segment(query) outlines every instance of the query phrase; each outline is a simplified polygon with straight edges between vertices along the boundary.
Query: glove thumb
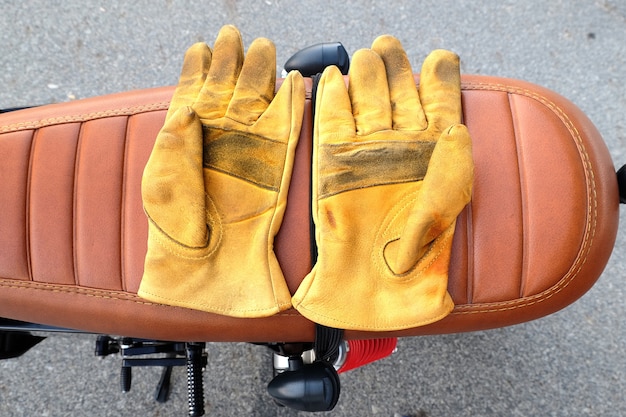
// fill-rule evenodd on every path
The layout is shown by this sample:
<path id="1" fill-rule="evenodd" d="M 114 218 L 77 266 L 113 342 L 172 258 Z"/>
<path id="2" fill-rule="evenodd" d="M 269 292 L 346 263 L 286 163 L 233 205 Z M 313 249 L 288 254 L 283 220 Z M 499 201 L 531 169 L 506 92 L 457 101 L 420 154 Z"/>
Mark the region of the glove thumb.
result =
<path id="1" fill-rule="evenodd" d="M 174 240 L 186 246 L 193 247 L 205 246 L 208 238 L 206 222 L 206 205 L 202 167 L 203 155 L 202 127 L 199 118 L 191 108 L 186 106 L 178 109 L 167 119 L 156 140 L 153 150 L 144 170 L 142 181 L 142 198 L 148 219 Z"/>
<path id="2" fill-rule="evenodd" d="M 418 191 L 415 203 L 410 211 L 400 238 L 388 244 L 385 250 L 385 257 L 390 268 L 397 274 L 403 274 L 409 271 L 419 261 L 429 248 L 432 242 L 454 224 L 461 211 L 469 202 L 471 198 L 473 182 L 473 165 L 471 141 L 467 128 L 463 125 L 454 125 L 442 133 L 434 149 L 428 165 L 427 171 Z"/>

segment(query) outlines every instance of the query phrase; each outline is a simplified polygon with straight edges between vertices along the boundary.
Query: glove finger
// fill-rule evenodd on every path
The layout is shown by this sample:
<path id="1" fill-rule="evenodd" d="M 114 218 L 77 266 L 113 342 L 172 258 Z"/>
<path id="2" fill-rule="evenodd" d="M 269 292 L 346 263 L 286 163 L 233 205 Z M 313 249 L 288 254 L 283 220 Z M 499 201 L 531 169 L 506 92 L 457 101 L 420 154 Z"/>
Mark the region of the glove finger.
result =
<path id="1" fill-rule="evenodd" d="M 273 139 L 282 142 L 286 142 L 293 137 L 297 138 L 299 134 L 303 116 L 305 97 L 305 89 L 303 77 L 298 71 L 292 71 L 288 75 L 281 86 L 267 109 L 255 124 L 255 132 L 264 137 Z"/>
<path id="2" fill-rule="evenodd" d="M 248 126 L 253 124 L 268 107 L 274 96 L 276 81 L 276 53 L 274 44 L 270 40 L 263 38 L 258 38 L 253 41 L 249 48 L 229 106 L 225 117 Z"/>
<path id="3" fill-rule="evenodd" d="M 211 63 L 212 54 L 210 48 L 202 41 L 191 46 L 186 52 L 184 57 L 183 64 L 177 87 L 171 100 L 166 119 L 169 119 L 179 108 L 184 107 L 191 106 L 194 102 L 206 79 Z"/>
<path id="4" fill-rule="evenodd" d="M 413 76 L 413 72 L 406 53 L 398 39 L 389 35 L 384 35 L 375 39 L 372 45 L 372 50 L 378 54 L 382 59 L 385 65 L 386 74 L 389 86 L 390 102 L 391 101 L 393 130 L 423 130 L 427 128 L 427 122 L 421 104 L 417 88 Z"/>
<path id="5" fill-rule="evenodd" d="M 473 165 L 471 141 L 467 128 L 463 125 L 457 125 L 451 127 L 441 135 L 433 151 L 426 174 L 422 183 L 416 202 L 412 208 L 406 225 L 400 239 L 397 243 L 396 261 L 393 268 L 396 273 L 404 273 L 414 266 L 427 250 L 430 243 L 450 227 L 463 209 L 470 202 L 473 183 Z"/>
<path id="6" fill-rule="evenodd" d="M 352 110 L 356 125 L 357 136 L 363 136 L 383 130 L 388 130 L 392 128 L 392 114 L 385 65 L 379 55 L 368 49 L 361 49 L 354 54 L 349 74 L 350 78 L 348 89 L 352 104 Z"/>
<path id="7" fill-rule="evenodd" d="M 315 117 L 314 126 L 314 136 L 316 141 L 321 145 L 345 142 L 356 135 L 356 128 L 350 98 L 343 76 L 340 71 L 336 66 L 330 66 L 325 69 L 319 82 L 317 87 Z"/>
<path id="8" fill-rule="evenodd" d="M 207 234 L 204 183 L 202 167 L 202 127 L 196 114 L 188 107 L 181 107 L 166 122 L 158 135 L 152 152 L 144 170 L 142 181 L 142 197 L 145 210 L 150 219 L 171 238 L 186 246 L 199 247 L 206 245 Z"/>
<path id="9" fill-rule="evenodd" d="M 237 28 L 231 25 L 222 27 L 216 39 L 213 50 L 211 67 L 201 90 L 193 107 L 201 119 L 212 120 L 224 117 L 242 67 L 244 58 L 242 38 Z"/>
<path id="10" fill-rule="evenodd" d="M 442 132 L 450 126 L 461 123 L 461 98 L 459 57 L 450 51 L 440 50 L 435 50 L 428 55 L 423 64 L 420 77 L 419 94 L 428 124 L 430 130 L 431 126 L 437 132 Z"/>

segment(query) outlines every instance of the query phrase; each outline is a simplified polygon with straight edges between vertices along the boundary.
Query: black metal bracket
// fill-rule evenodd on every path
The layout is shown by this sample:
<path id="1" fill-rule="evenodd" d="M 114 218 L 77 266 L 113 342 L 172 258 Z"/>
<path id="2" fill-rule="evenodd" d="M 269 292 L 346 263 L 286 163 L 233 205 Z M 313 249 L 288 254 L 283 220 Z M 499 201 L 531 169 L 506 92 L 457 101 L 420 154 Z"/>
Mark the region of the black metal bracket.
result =
<path id="1" fill-rule="evenodd" d="M 204 388 L 202 375 L 207 363 L 207 355 L 205 349 L 205 343 L 197 342 L 176 342 L 160 341 L 123 337 L 125 338 L 116 338 L 102 335 L 97 337 L 95 354 L 100 357 L 120 353 L 122 357 L 122 361 L 120 377 L 120 384 L 122 392 L 127 392 L 131 389 L 132 381 L 132 367 L 154 366 L 163 367 L 162 373 L 155 394 L 155 400 L 162 403 L 167 401 L 169 396 L 171 375 L 173 366 L 187 366 L 188 397 L 189 407 L 189 416 L 196 417 L 205 415 L 204 404 Z"/>

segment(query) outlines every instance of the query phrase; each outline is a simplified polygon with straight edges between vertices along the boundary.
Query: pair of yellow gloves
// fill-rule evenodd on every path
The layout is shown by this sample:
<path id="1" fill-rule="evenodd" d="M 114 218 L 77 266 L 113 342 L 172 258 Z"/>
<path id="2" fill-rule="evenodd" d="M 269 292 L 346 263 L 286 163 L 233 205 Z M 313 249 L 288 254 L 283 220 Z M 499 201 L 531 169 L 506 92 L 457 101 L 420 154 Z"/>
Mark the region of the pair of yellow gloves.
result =
<path id="1" fill-rule="evenodd" d="M 471 198 L 473 167 L 470 135 L 461 122 L 460 70 L 458 56 L 441 49 L 430 54 L 423 65 L 418 89 L 409 62 L 400 42 L 391 36 L 378 37 L 370 48 L 354 53 L 347 87 L 337 67 L 327 67 L 318 85 L 314 126 L 313 180 L 313 212 L 318 250 L 318 261 L 292 297 L 273 251 L 273 240 L 282 223 L 303 113 L 305 89 L 301 74 L 291 71 L 275 95 L 275 46 L 267 39 L 255 39 L 244 58 L 241 35 L 235 27 L 225 26 L 220 32 L 211 51 L 205 43 L 193 45 L 185 55 L 182 72 L 165 121 L 144 172 L 142 183 L 143 204 L 149 220 L 148 248 L 139 296 L 152 301 L 237 317 L 265 317 L 293 307 L 310 320 L 330 327 L 375 331 L 396 330 L 424 325 L 445 317 L 454 307 L 447 290 L 447 274 L 456 217 Z"/>

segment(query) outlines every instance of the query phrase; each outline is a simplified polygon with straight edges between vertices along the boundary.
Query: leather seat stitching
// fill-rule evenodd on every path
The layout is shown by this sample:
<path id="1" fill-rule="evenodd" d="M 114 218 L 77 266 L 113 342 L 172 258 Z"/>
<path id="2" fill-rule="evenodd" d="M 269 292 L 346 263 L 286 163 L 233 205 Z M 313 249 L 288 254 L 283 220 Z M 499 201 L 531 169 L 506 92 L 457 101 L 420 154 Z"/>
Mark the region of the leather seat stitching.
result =
<path id="1" fill-rule="evenodd" d="M 566 275 L 554 286 L 536 295 L 521 299 L 492 303 L 484 303 L 472 305 L 457 305 L 452 314 L 458 315 L 463 314 L 471 314 L 497 312 L 527 307 L 544 301 L 556 295 L 570 285 L 587 261 L 587 257 L 592 246 L 595 235 L 597 215 L 597 197 L 595 185 L 595 178 L 589 157 L 580 134 L 563 109 L 545 97 L 526 89 L 513 87 L 501 84 L 468 82 L 462 84 L 462 89 L 469 90 L 480 90 L 501 91 L 514 94 L 519 94 L 533 99 L 543 104 L 554 112 L 564 124 L 574 139 L 582 161 L 587 178 L 586 180 L 588 196 L 587 213 L 587 221 L 582 246 L 576 259 Z"/>
<path id="2" fill-rule="evenodd" d="M 36 129 L 48 126 L 59 124 L 79 122 L 84 122 L 97 119 L 119 116 L 129 116 L 137 114 L 155 111 L 166 110 L 169 106 L 169 102 L 157 102 L 149 104 L 137 106 L 119 108 L 110 110 L 93 112 L 81 114 L 43 119 L 16 123 L 0 126 L 0 133 L 14 132 L 23 130 Z"/>
<path id="3" fill-rule="evenodd" d="M 146 305 L 165 306 L 162 304 L 144 301 L 134 294 L 122 291 L 103 290 L 99 290 L 82 287 L 67 286 L 38 283 L 30 281 L 26 281 L 22 284 L 16 280 L 11 280 L 7 282 L 0 281 L 0 288 L 43 291 L 51 292 L 71 294 L 104 299 L 111 299 L 121 301 L 126 301 L 138 304 Z M 283 316 L 302 316 L 297 313 L 282 312 L 277 314 Z M 166 306 L 164 307 L 188 310 L 184 308 L 173 306 Z"/>

